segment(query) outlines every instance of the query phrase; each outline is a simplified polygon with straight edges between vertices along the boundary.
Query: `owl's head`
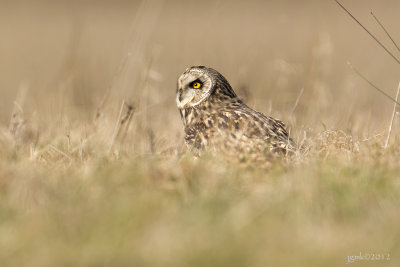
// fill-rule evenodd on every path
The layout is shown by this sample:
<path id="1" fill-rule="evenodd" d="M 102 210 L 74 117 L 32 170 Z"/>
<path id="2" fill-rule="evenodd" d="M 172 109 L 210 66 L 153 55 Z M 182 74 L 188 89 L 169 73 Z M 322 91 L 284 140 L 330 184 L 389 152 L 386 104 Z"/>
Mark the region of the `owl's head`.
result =
<path id="1" fill-rule="evenodd" d="M 211 68 L 200 66 L 194 66 L 187 69 L 178 79 L 176 102 L 179 109 L 194 107 L 205 101 L 212 95 L 219 94 L 221 99 L 236 98 L 236 95 L 226 79 L 217 71 Z"/>

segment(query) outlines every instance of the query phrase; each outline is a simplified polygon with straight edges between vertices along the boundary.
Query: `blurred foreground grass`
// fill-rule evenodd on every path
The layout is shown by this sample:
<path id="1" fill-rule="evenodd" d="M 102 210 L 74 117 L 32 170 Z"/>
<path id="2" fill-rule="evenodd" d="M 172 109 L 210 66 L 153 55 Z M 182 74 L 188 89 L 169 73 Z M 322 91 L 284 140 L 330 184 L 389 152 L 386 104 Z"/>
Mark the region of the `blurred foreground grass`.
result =
<path id="1" fill-rule="evenodd" d="M 349 60 L 371 80 L 393 97 L 398 83 L 398 66 L 331 1 L 203 1 L 201 6 L 198 1 L 124 1 L 52 1 L 21 1 L 0 2 L 0 63 L 0 108 L 0 267 L 45 266 L 343 266 L 349 257 L 368 253 L 390 255 L 390 260 L 353 262 L 352 266 L 400 266 L 400 154 L 399 121 L 396 115 L 388 150 L 383 148 L 393 106 L 345 66 Z M 227 77 L 240 97 L 257 110 L 287 122 L 293 139 L 307 147 L 307 153 L 291 162 L 274 162 L 269 168 L 235 164 L 221 157 L 204 156 L 196 160 L 184 149 L 181 122 L 174 102 L 176 78 L 187 66 L 201 64 L 216 68 Z M 372 30 L 378 25 L 368 16 L 371 9 L 380 17 L 395 39 L 400 40 L 397 33 L 399 1 L 346 1 L 346 6 Z M 203 23 L 197 28 L 193 22 L 195 14 Z M 121 101 L 126 103 L 118 120 Z"/>
<path id="2" fill-rule="evenodd" d="M 398 149 L 383 153 L 377 143 L 362 146 L 359 152 L 353 153 L 337 148 L 320 154 L 310 155 L 299 163 L 275 163 L 270 169 L 262 169 L 255 166 L 235 166 L 223 159 L 205 156 L 196 160 L 188 154 L 132 156 L 117 161 L 105 156 L 95 156 L 83 163 L 77 160 L 67 164 L 62 160 L 56 165 L 44 164 L 36 160 L 23 159 L 18 153 L 3 154 L 0 163 L 0 266 L 341 266 L 347 262 L 347 256 L 357 255 L 361 252 L 390 254 L 390 260 L 352 263 L 356 266 L 399 266 L 400 231 L 399 227 L 400 185 L 399 180 L 400 166 Z"/>

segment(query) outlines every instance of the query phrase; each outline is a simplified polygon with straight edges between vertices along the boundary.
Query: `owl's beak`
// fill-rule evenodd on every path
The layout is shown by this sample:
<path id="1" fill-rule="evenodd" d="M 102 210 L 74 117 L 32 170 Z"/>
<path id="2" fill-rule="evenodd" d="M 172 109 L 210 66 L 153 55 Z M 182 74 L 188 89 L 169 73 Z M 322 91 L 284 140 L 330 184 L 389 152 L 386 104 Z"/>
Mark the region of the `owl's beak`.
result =
<path id="1" fill-rule="evenodd" d="M 183 88 L 179 87 L 176 95 L 176 103 L 178 107 L 178 108 L 182 109 L 194 98 L 195 94 L 194 90 L 184 90 Z"/>

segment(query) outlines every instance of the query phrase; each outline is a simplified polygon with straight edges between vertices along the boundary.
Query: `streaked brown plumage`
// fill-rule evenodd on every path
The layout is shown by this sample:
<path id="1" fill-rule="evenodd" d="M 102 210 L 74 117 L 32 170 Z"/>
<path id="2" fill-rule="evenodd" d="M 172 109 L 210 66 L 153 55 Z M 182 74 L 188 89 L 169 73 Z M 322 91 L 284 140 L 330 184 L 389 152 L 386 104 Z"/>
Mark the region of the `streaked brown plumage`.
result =
<path id="1" fill-rule="evenodd" d="M 203 149 L 209 149 L 217 151 L 224 151 L 238 155 L 247 154 L 286 154 L 295 150 L 297 145 L 290 139 L 284 125 L 281 121 L 265 115 L 252 109 L 243 103 L 237 96 L 226 79 L 220 73 L 213 69 L 202 66 L 194 66 L 186 70 L 178 79 L 177 93 L 176 100 L 184 126 L 185 136 L 185 141 L 190 149 L 197 152 Z"/>

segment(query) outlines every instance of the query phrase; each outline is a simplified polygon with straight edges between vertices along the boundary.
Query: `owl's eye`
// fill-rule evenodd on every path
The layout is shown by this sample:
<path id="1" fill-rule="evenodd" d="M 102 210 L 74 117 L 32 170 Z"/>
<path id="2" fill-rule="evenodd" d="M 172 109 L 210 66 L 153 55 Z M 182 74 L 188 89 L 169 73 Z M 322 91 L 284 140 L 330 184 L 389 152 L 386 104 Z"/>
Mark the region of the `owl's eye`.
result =
<path id="1" fill-rule="evenodd" d="M 192 83 L 192 87 L 193 89 L 197 89 L 201 88 L 202 84 L 200 81 L 196 81 Z"/>

